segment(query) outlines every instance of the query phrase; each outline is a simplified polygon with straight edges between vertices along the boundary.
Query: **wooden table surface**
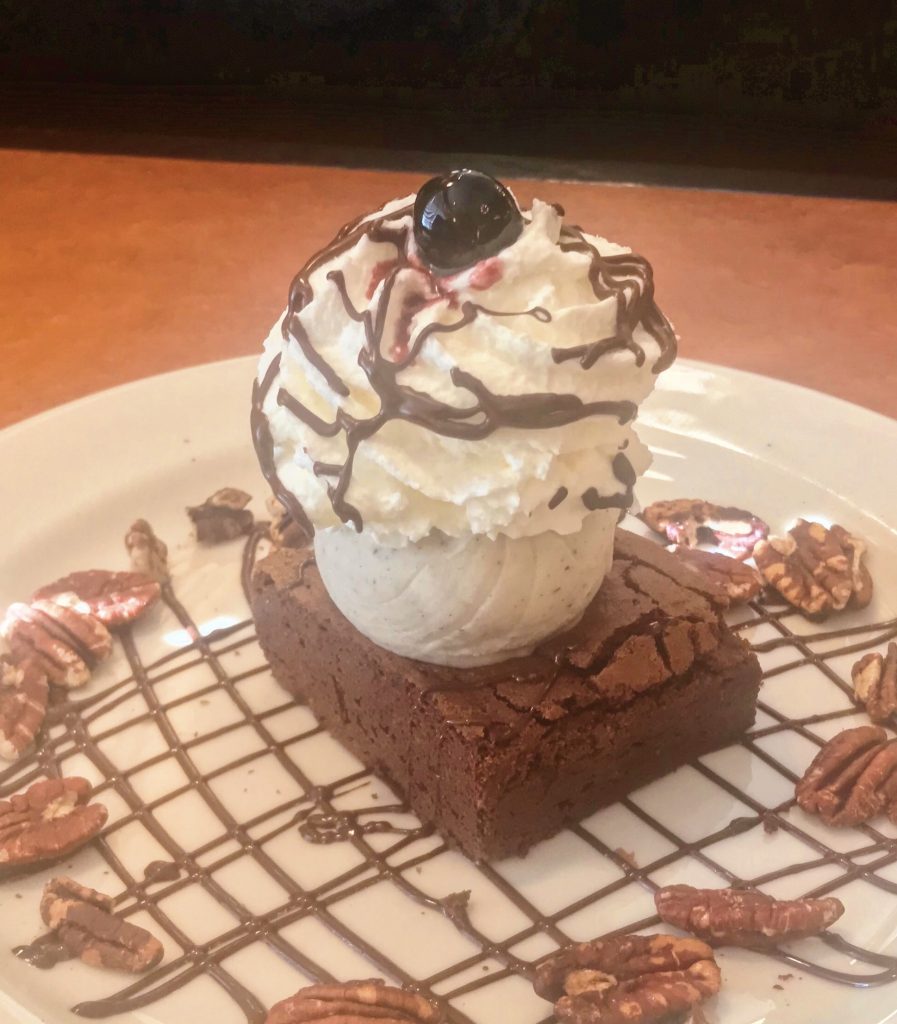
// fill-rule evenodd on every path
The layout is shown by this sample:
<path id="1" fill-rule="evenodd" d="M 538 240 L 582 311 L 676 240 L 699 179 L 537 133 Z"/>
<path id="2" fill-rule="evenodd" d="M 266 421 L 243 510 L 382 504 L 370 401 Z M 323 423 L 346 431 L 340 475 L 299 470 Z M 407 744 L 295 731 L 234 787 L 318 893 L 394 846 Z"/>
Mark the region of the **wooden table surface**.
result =
<path id="1" fill-rule="evenodd" d="M 350 217 L 417 188 L 421 175 L 302 166 L 252 164 L 0 150 L 0 351 L 0 427 L 93 391 L 151 374 L 256 351 L 284 305 L 288 282 L 301 263 Z M 654 265 L 659 302 L 681 334 L 683 355 L 758 372 L 816 388 L 897 417 L 897 204 L 785 196 L 522 180 L 511 184 L 524 203 L 534 195 L 563 203 L 571 220 L 647 255 Z"/>

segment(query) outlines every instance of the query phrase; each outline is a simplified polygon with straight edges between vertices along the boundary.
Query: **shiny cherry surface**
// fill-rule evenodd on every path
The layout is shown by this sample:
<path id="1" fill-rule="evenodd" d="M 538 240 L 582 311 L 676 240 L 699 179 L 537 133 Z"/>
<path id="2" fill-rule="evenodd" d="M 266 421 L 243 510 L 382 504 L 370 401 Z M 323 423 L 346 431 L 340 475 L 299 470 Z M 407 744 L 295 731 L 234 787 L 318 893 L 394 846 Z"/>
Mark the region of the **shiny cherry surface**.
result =
<path id="1" fill-rule="evenodd" d="M 428 180 L 418 193 L 414 208 L 414 237 L 420 257 L 436 272 L 442 274 L 455 273 L 496 254 L 516 240 L 523 229 L 523 219 L 514 198 L 507 188 L 495 179 L 477 170 L 462 169 Z"/>

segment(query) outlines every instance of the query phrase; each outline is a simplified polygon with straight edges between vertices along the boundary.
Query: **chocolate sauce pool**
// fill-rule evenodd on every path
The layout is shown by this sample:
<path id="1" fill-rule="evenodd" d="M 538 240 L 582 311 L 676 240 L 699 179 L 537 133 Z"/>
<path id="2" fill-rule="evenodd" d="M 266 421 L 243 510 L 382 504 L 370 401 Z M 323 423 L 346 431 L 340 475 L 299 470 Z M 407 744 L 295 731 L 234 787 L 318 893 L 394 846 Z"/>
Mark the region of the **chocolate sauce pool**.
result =
<path id="1" fill-rule="evenodd" d="M 249 1024 L 261 1024 L 267 1010 L 256 995 L 228 969 L 228 959 L 255 943 L 263 943 L 307 976 L 323 981 L 335 980 L 323 965 L 283 934 L 289 925 L 310 917 L 367 959 L 372 969 L 429 996 L 437 982 L 446 1001 L 513 975 L 529 976 L 533 965 L 511 952 L 523 940 L 542 933 L 561 945 L 571 941 L 560 922 L 578 907 L 598 902 L 633 882 L 653 891 L 653 873 L 689 855 L 714 872 L 722 885 L 764 885 L 822 863 L 837 867 L 839 875 L 806 895 L 829 895 L 856 879 L 897 895 L 897 883 L 877 873 L 897 863 L 897 843 L 869 824 L 853 830 L 865 845 L 851 852 L 837 851 L 789 820 L 793 800 L 771 810 L 699 761 L 692 766 L 750 809 L 714 834 L 687 843 L 629 799 L 622 803 L 675 848 L 652 863 L 638 866 L 577 824 L 570 831 L 618 866 L 621 877 L 554 914 L 543 914 L 489 864 L 477 864 L 477 871 L 519 909 L 530 923 L 500 943 L 481 932 L 470 915 L 470 892 L 452 892 L 436 897 L 422 890 L 416 871 L 448 850 L 427 826 L 409 826 L 405 804 L 372 800 L 372 775 L 364 769 L 324 786 L 314 785 L 288 754 L 286 748 L 323 731 L 314 725 L 299 735 L 278 740 L 267 723 L 295 705 L 285 693 L 283 704 L 255 713 L 245 699 L 245 684 L 266 671 L 265 664 L 251 665 L 258 650 L 249 620 L 203 636 L 170 586 L 164 589 L 164 601 L 194 643 L 145 665 L 127 629 L 121 635 L 131 675 L 89 698 L 69 693 L 49 710 L 43 745 L 0 773 L 0 797 L 20 789 L 38 778 L 66 771 L 66 759 L 77 753 L 88 757 L 104 780 L 96 788 L 97 800 L 112 789 L 129 809 L 94 844 L 110 870 L 117 911 L 125 917 L 145 910 L 173 959 L 125 984 L 114 972 L 97 972 L 97 986 L 114 994 L 73 1007 L 81 1017 L 101 1018 L 143 1007 L 205 975 L 218 983 L 240 1008 Z M 427 979 L 413 978 L 373 944 L 355 933 L 333 909 L 342 899 L 386 881 L 426 908 L 440 912 L 474 943 L 480 953 Z M 838 654 L 869 649 L 897 636 L 897 620 L 800 635 L 789 628 L 790 609 L 753 603 L 755 618 L 734 628 L 740 632 L 765 623 L 779 635 L 754 646 L 760 652 L 789 647 L 796 660 L 768 669 L 766 679 L 808 662 L 847 694 L 851 689 L 827 663 Z M 161 701 L 155 687 L 198 665 L 207 665 L 212 682 L 190 694 L 190 700 L 224 690 L 241 710 L 241 719 L 193 739 L 179 738 L 166 713 L 178 700 Z M 274 758 L 303 793 L 245 821 L 236 819 L 214 791 L 218 775 L 251 765 L 258 757 Z M 758 827 L 789 832 L 809 847 L 808 860 L 752 877 L 737 875 L 714 861 L 708 849 L 716 842 Z M 833 934 L 822 938 L 844 962 L 843 969 L 821 965 L 800 954 L 807 944 L 765 953 L 792 969 L 860 988 L 897 980 L 897 958 L 858 948 Z M 315 844 L 349 843 L 358 855 L 356 864 L 314 888 L 305 888 L 265 848 L 274 838 L 292 832 Z M 179 845 L 154 812 L 170 798 L 197 793 L 221 825 L 221 835 L 190 851 Z M 197 884 L 233 916 L 233 927 L 198 945 L 167 912 L 166 900 Z M 285 891 L 281 905 L 266 913 L 254 915 L 217 873 L 246 857 Z M 140 721 L 155 721 L 169 748 L 122 772 L 104 754 L 103 742 Z M 777 731 L 792 730 L 820 745 L 807 726 L 855 714 L 849 709 L 793 720 L 761 701 L 759 705 L 771 721 L 744 738 L 742 745 L 788 778 L 796 776 L 756 742 Z M 164 858 L 131 874 L 110 840 L 115 832 L 139 821 L 165 852 Z M 260 748 L 210 772 L 199 770 L 194 751 L 200 744 L 249 727 Z M 187 782 L 149 804 L 140 799 L 130 780 L 134 774 L 173 758 Z M 18 957 L 45 969 L 68 956 L 51 935 L 15 949 Z M 491 958 L 503 967 L 477 976 L 445 993 L 445 978 Z M 102 726 L 102 717 L 111 709 L 137 697 L 144 708 L 119 726 Z M 242 569 L 247 580 L 265 528 L 261 527 L 248 541 Z M 245 651 L 247 668 L 237 672 L 224 669 L 223 655 Z M 820 656 L 810 646 L 813 642 L 843 640 L 844 646 Z M 659 922 L 654 916 L 625 924 L 620 932 L 652 927 Z M 452 1024 L 467 1024 L 470 1018 L 449 1004 L 447 1014 Z M 367 842 L 372 835 L 396 837 L 390 844 Z M 265 784 L 262 769 L 251 783 Z"/>
<path id="2" fill-rule="evenodd" d="M 72 955 L 68 951 L 57 939 L 55 935 L 50 934 L 42 936 L 30 943 L 14 948 L 13 952 L 15 956 L 32 966 L 42 970 L 47 970 L 62 962 L 72 959 Z"/>
<path id="3" fill-rule="evenodd" d="M 403 420 L 446 437 L 480 441 L 502 427 L 537 430 L 566 425 L 593 416 L 612 416 L 622 425 L 635 419 L 636 404 L 624 401 L 584 402 L 570 394 L 539 393 L 514 396 L 493 394 L 475 374 L 455 366 L 450 377 L 463 398 L 473 398 L 473 403 L 456 406 L 436 399 L 400 382 L 399 373 L 416 359 L 428 337 L 458 331 L 483 315 L 491 317 L 532 317 L 544 323 L 551 320 L 550 312 L 540 307 L 517 311 L 493 310 L 472 302 L 462 302 L 456 321 L 426 324 L 398 353 L 384 354 L 382 342 L 398 273 L 413 265 L 408 253 L 409 228 L 395 223 L 413 212 L 412 205 L 368 220 L 357 219 L 343 227 L 334 240 L 307 263 L 291 284 L 288 308 L 282 325 L 283 339 L 294 341 L 336 394 L 347 398 L 350 389 L 318 351 L 297 315 L 313 299 L 310 274 L 354 246 L 363 237 L 395 245 L 396 255 L 382 279 L 382 291 L 375 309 L 359 311 L 351 302 L 342 271 L 332 270 L 326 279 L 338 289 L 347 317 L 363 325 L 364 339 L 358 362 L 381 405 L 377 414 L 360 420 L 341 408 L 329 423 L 280 387 L 275 401 L 322 437 L 345 436 L 347 454 L 342 464 L 315 462 L 313 472 L 327 479 L 328 494 L 336 516 L 362 531 L 362 513 L 346 500 L 358 447 L 392 420 Z M 647 261 L 632 253 L 603 257 L 577 227 L 563 226 L 559 248 L 586 255 L 590 260 L 589 279 L 597 299 L 616 298 L 617 312 L 615 335 L 573 348 L 551 350 L 555 363 L 575 359 L 588 371 L 604 354 L 624 350 L 632 352 L 639 367 L 645 362 L 645 352 L 634 336 L 639 327 L 657 342 L 661 354 L 653 369 L 656 374 L 671 365 L 676 353 L 676 336 L 654 301 L 653 273 Z M 297 499 L 285 488 L 277 473 L 271 429 L 263 405 L 279 374 L 281 355 L 276 355 L 261 380 L 253 385 L 251 425 L 255 447 L 264 473 L 275 494 L 301 525 L 308 528 L 308 520 Z M 588 510 L 630 507 L 635 473 L 622 451 L 614 458 L 614 472 L 625 491 L 606 497 L 590 486 L 580 497 Z M 438 277 L 429 274 L 433 293 L 447 295 Z M 400 314 L 410 324 L 406 310 Z"/>
<path id="4" fill-rule="evenodd" d="M 177 864 L 171 861 L 159 860 L 148 863 L 144 870 L 144 878 L 147 884 L 173 881 L 180 877 L 181 871 Z"/>

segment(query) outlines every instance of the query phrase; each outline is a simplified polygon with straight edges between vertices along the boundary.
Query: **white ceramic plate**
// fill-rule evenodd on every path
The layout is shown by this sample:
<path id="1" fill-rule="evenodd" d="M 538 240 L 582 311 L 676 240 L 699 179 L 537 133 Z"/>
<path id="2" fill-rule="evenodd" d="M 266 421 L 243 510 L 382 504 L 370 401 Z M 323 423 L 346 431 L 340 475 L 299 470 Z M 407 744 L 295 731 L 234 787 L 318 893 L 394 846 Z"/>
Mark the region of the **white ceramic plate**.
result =
<path id="1" fill-rule="evenodd" d="M 834 832 L 792 808 L 774 835 L 757 824 L 736 837 L 695 849 L 694 844 L 737 818 L 786 801 L 819 741 L 862 719 L 835 680 L 845 678 L 855 655 L 829 657 L 823 670 L 806 663 L 806 651 L 831 652 L 834 642 L 811 640 L 818 628 L 792 616 L 786 624 L 799 635 L 760 657 L 772 674 L 764 687 L 756 739 L 683 768 L 518 859 L 480 870 L 433 838 L 381 832 L 326 846 L 305 842 L 292 820 L 308 803 L 302 789 L 356 775 L 361 787 L 332 798 L 337 810 L 388 804 L 388 791 L 318 727 L 307 710 L 290 704 L 266 671 L 249 625 L 199 650 L 169 608 L 157 607 L 135 629 L 135 649 L 154 682 L 146 691 L 128 681 L 129 667 L 121 647 L 80 695 L 93 702 L 78 720 L 51 729 L 50 740 L 63 771 L 93 779 L 111 813 L 105 841 L 74 856 L 69 870 L 78 879 L 116 896 L 142 880 L 146 863 L 175 856 L 192 866 L 175 882 L 155 883 L 156 911 L 136 913 L 166 944 L 162 981 L 198 965 L 192 980 L 142 1008 L 132 1003 L 113 1019 L 133 1024 L 238 1023 L 246 1018 L 227 988 L 266 1007 L 304 984 L 311 973 L 345 979 L 377 975 L 425 981 L 451 1004 L 457 1020 L 488 1024 L 535 1024 L 550 1017 L 550 1007 L 498 959 L 489 945 L 513 937 L 514 953 L 526 963 L 553 949 L 559 936 L 580 940 L 642 922 L 653 913 L 649 886 L 627 879 L 615 850 L 628 851 L 649 882 L 723 885 L 725 871 L 745 879 L 767 878 L 766 891 L 789 897 L 831 885 L 848 906 L 837 932 L 872 952 L 897 954 L 897 828 L 880 821 L 873 828 Z M 4 540 L 0 563 L 0 605 L 19 598 L 64 573 L 87 567 L 125 568 L 122 532 L 137 515 L 148 518 L 173 550 L 175 591 L 192 619 L 205 633 L 248 618 L 239 584 L 240 542 L 201 552 L 191 539 L 184 508 L 224 485 L 244 486 L 263 517 L 265 491 L 248 438 L 249 389 L 255 360 L 241 359 L 138 382 L 47 413 L 0 433 L 0 498 Z M 641 434 L 655 451 L 655 465 L 637 491 L 642 504 L 660 497 L 693 496 L 749 507 L 782 530 L 798 515 L 840 522 L 868 539 L 877 591 L 873 609 L 828 625 L 849 627 L 897 616 L 897 423 L 822 395 L 741 373 L 680 360 L 641 414 Z M 714 1024 L 877 1024 L 897 1018 L 897 984 L 859 990 L 817 979 L 759 954 L 723 950 L 724 991 L 705 1008 Z M 74 1004 L 116 995 L 134 979 L 69 961 L 45 975 L 5 951 L 40 934 L 38 899 L 45 875 L 0 884 L 0 1020 L 63 1022 Z M 414 894 L 439 898 L 469 888 L 471 936 Z M 878 971 L 811 942 L 792 947 L 800 954 L 849 972 Z M 760 623 L 745 629 L 752 642 L 779 636 L 783 630 Z M 211 806 L 194 784 L 198 772 L 213 773 Z M 802 727 L 780 727 L 780 718 L 835 715 Z M 852 635 L 852 642 L 882 647 L 882 631 Z M 221 968 L 204 968 L 208 951 L 228 950 Z M 81 735 L 91 735 L 100 754 L 84 755 Z M 403 815 L 380 814 L 399 828 L 415 825 Z M 357 950 L 365 942 L 378 950 L 374 964 Z M 267 930 L 246 924 L 253 915 L 267 915 Z M 837 855 L 820 854 L 817 839 L 833 846 Z M 525 909 L 507 899 L 512 886 Z"/>

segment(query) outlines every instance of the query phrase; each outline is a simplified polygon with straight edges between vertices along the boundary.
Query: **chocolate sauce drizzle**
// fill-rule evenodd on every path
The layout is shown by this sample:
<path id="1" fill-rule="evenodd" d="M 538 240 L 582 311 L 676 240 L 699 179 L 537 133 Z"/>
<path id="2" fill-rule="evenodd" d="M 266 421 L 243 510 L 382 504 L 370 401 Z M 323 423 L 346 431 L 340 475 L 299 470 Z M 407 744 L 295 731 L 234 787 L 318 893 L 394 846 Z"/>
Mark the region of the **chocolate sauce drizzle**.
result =
<path id="1" fill-rule="evenodd" d="M 422 826 L 401 827 L 388 818 L 374 818 L 373 815 L 394 814 L 408 814 L 408 807 L 401 803 L 387 805 L 366 807 L 349 811 L 331 812 L 311 810 L 303 817 L 299 826 L 299 833 L 307 841 L 314 844 L 327 845 L 373 834 L 391 833 L 397 835 L 411 835 L 417 838 L 422 838 Z"/>
<path id="2" fill-rule="evenodd" d="M 579 824 L 570 831 L 618 867 L 620 877 L 550 914 L 541 912 L 489 863 L 475 866 L 484 883 L 493 885 L 520 911 L 528 923 L 499 943 L 486 934 L 469 913 L 477 892 L 429 893 L 415 871 L 449 850 L 426 826 L 408 826 L 409 808 L 399 801 L 379 802 L 352 794 L 375 781 L 364 768 L 323 786 L 314 783 L 287 751 L 323 732 L 315 723 L 285 739 L 272 723 L 296 704 L 285 692 L 283 702 L 256 711 L 249 699 L 252 681 L 267 671 L 248 620 L 204 636 L 170 586 L 164 588 L 164 602 L 194 642 L 146 664 L 129 629 L 120 634 L 131 672 L 101 692 L 82 697 L 70 692 L 49 710 L 43 739 L 36 751 L 0 772 L 0 798 L 40 778 L 66 773 L 70 757 L 87 757 L 101 778 L 96 797 L 112 791 L 127 808 L 94 844 L 115 877 L 116 911 L 126 917 L 144 910 L 160 938 L 184 951 L 106 997 L 79 1004 L 73 1012 L 88 1018 L 102 1018 L 144 1007 L 203 975 L 215 980 L 241 1010 L 249 1024 L 260 1024 L 266 1012 L 259 998 L 229 970 L 228 958 L 259 942 L 306 975 L 324 982 L 336 980 L 307 948 L 301 948 L 284 933 L 291 924 L 310 917 L 370 961 L 371 970 L 432 997 L 438 986 L 451 1024 L 471 1022 L 450 1001 L 512 975 L 530 976 L 533 964 L 512 952 L 524 940 L 541 933 L 560 945 L 570 942 L 563 921 L 634 883 L 653 891 L 658 870 L 692 859 L 713 872 L 723 885 L 759 887 L 817 866 L 832 866 L 838 874 L 806 895 L 830 895 L 856 879 L 896 896 L 897 883 L 880 872 L 897 864 L 897 842 L 869 823 L 851 831 L 858 839 L 853 850 L 835 850 L 789 817 L 794 800 L 771 809 L 699 760 L 691 766 L 749 809 L 713 834 L 687 842 L 628 798 L 623 806 L 671 844 L 670 852 L 640 867 Z M 356 933 L 337 911 L 340 901 L 384 882 L 451 921 L 474 945 L 478 952 L 426 978 L 413 977 L 374 944 Z M 760 654 L 787 646 L 796 659 L 766 670 L 767 679 L 801 665 L 811 665 L 847 695 L 852 690 L 829 663 L 843 653 L 871 649 L 897 636 L 897 620 L 801 635 L 788 627 L 793 611 L 754 602 L 750 620 L 734 627 L 742 633 L 764 624 L 778 635 L 754 645 Z M 714 859 L 714 843 L 757 827 L 787 832 L 808 847 L 807 860 L 750 877 L 738 876 Z M 801 955 L 801 945 L 767 954 L 794 969 L 860 988 L 897 980 L 897 958 L 861 949 L 830 933 L 822 938 L 844 961 L 844 969 L 821 965 Z M 268 852 L 268 844 L 286 833 L 299 834 L 311 843 L 349 843 L 359 855 L 356 865 L 309 889 Z M 236 818 L 216 790 L 216 781 L 225 774 L 261 766 L 246 782 L 265 786 L 264 763 L 273 758 L 297 789 L 250 817 Z M 193 886 L 198 886 L 233 915 L 233 926 L 200 944 L 166 910 L 166 899 Z M 163 824 L 158 811 L 174 798 L 197 794 L 220 824 L 220 835 L 192 849 L 185 848 Z M 761 700 L 768 721 L 743 738 L 744 747 L 792 783 L 797 776 L 763 747 L 763 737 L 789 730 L 820 746 L 811 725 L 856 713 L 848 709 L 793 720 Z M 170 717 L 179 706 L 223 690 L 240 710 L 240 719 L 188 740 L 177 734 Z M 242 860 L 251 862 L 284 890 L 283 902 L 267 913 L 255 914 L 221 878 L 221 870 Z M 122 771 L 105 752 L 105 741 L 140 722 L 155 722 L 167 748 Z M 163 867 L 132 873 L 117 852 L 116 831 L 141 825 L 164 851 Z M 197 753 L 202 744 L 248 729 L 258 741 L 248 750 L 212 770 L 200 770 Z M 180 766 L 185 782 L 148 802 L 141 799 L 131 780 L 139 773 L 163 762 Z M 47 969 L 64 954 L 51 935 L 14 951 L 29 963 Z M 212 681 L 181 696 L 160 697 L 159 685 L 205 665 Z M 104 725 L 104 715 L 128 701 L 140 705 L 121 725 Z M 503 966 L 452 986 L 451 978 L 496 960 Z M 238 673 L 225 668 L 225 656 L 242 651 L 247 667 Z M 655 916 L 622 924 L 617 933 L 655 926 Z M 846 646 L 817 653 L 818 643 L 844 639 Z M 114 974 L 98 974 L 98 987 L 120 985 Z M 251 565 L 256 548 L 249 537 L 245 561 Z M 394 837 L 394 842 L 370 844 L 371 835 Z M 869 970 L 850 968 L 853 961 L 869 965 Z"/>
<path id="3" fill-rule="evenodd" d="M 357 449 L 390 421 L 403 420 L 445 437 L 480 441 L 502 427 L 537 430 L 566 425 L 593 416 L 613 416 L 621 425 L 633 421 L 637 411 L 635 403 L 620 401 L 584 402 L 572 394 L 537 393 L 514 396 L 493 394 L 479 378 L 457 366 L 450 373 L 452 384 L 474 400 L 458 406 L 443 402 L 400 382 L 399 374 L 416 359 L 428 338 L 457 331 L 483 317 L 532 317 L 544 323 L 551 320 L 550 312 L 540 307 L 517 311 L 499 311 L 468 301 L 461 303 L 457 318 L 447 323 L 430 323 L 420 329 L 397 359 L 383 353 L 383 336 L 399 274 L 410 266 L 427 275 L 432 294 L 448 300 L 448 308 L 456 308 L 457 302 L 442 282 L 409 256 L 408 227 L 395 224 L 413 211 L 409 205 L 392 213 L 351 222 L 342 228 L 332 243 L 312 258 L 291 283 L 288 309 L 281 327 L 285 341 L 293 341 L 338 397 L 349 397 L 349 387 L 319 353 L 297 315 L 314 297 L 310 279 L 313 272 L 354 246 L 362 237 L 396 246 L 396 257 L 383 278 L 375 309 L 358 310 L 351 301 L 343 272 L 331 270 L 325 278 L 338 289 L 347 316 L 364 327 L 364 342 L 357 360 L 380 404 L 379 412 L 361 420 L 339 407 L 332 422 L 323 419 L 281 387 L 275 401 L 322 437 L 345 436 L 346 454 L 343 463 L 314 462 L 313 472 L 327 479 L 327 492 L 336 516 L 362 531 L 363 515 L 347 500 Z M 590 256 L 589 278 L 597 298 L 617 297 L 616 334 L 611 338 L 570 349 L 551 349 L 556 364 L 576 357 L 587 370 L 605 353 L 627 348 L 635 355 L 637 365 L 643 365 L 646 353 L 632 338 L 638 323 L 656 340 L 661 354 L 652 370 L 657 374 L 671 364 L 676 354 L 676 336 L 654 302 L 652 270 L 646 260 L 634 255 L 603 257 L 578 228 L 563 227 L 560 249 Z M 298 501 L 286 489 L 277 474 L 272 434 L 263 406 L 279 374 L 281 355 L 274 356 L 261 382 L 254 382 L 251 419 L 253 439 L 263 471 L 276 496 L 304 528 L 310 524 Z M 589 509 L 630 506 L 631 486 L 623 494 L 604 498 L 590 487 L 582 498 Z M 615 474 L 623 484 L 633 473 L 625 457 L 617 455 Z"/>
<path id="4" fill-rule="evenodd" d="M 643 366 L 647 355 L 634 338 L 634 331 L 639 324 L 659 345 L 661 354 L 653 368 L 655 375 L 667 369 L 675 359 L 677 352 L 677 339 L 671 326 L 659 309 L 654 298 L 653 269 L 648 261 L 633 253 L 604 256 L 588 241 L 579 227 L 563 225 L 559 245 L 563 252 L 573 252 L 588 256 L 590 261 L 589 278 L 595 295 L 600 299 L 614 297 L 617 304 L 615 334 L 583 345 L 552 349 L 552 358 L 557 364 L 576 359 L 587 371 L 602 357 L 615 351 L 629 351 L 634 355 L 636 366 Z"/>
<path id="5" fill-rule="evenodd" d="M 556 508 L 565 500 L 569 493 L 566 487 L 561 486 L 557 489 L 548 503 L 548 507 L 551 511 Z"/>
<path id="6" fill-rule="evenodd" d="M 629 460 L 622 452 L 618 452 L 612 463 L 612 468 L 617 479 L 625 488 L 623 492 L 606 496 L 602 495 L 593 487 L 588 488 L 582 495 L 582 501 L 586 508 L 591 511 L 602 509 L 616 508 L 623 512 L 630 508 L 633 500 L 634 488 L 637 478 L 636 474 Z"/>

